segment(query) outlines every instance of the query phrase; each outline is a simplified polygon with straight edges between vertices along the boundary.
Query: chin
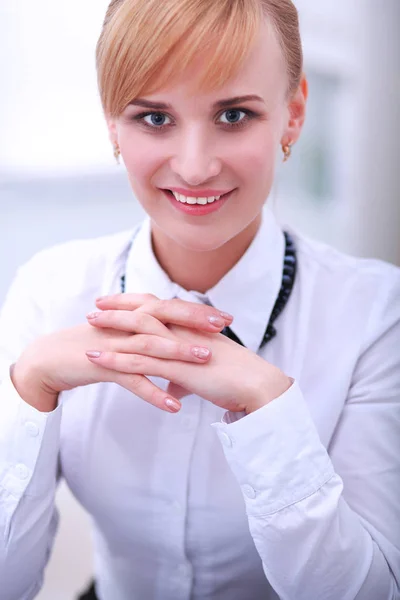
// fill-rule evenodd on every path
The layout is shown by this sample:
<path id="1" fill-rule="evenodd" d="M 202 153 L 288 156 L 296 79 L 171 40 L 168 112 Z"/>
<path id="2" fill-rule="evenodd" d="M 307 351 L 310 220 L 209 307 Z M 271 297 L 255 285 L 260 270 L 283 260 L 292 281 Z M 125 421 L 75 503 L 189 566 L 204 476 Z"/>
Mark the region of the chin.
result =
<path id="1" fill-rule="evenodd" d="M 181 219 L 176 219 L 160 211 L 146 211 L 163 238 L 167 238 L 176 245 L 190 252 L 212 252 L 218 250 L 227 244 L 237 239 L 243 239 L 243 234 L 252 222 L 256 220 L 258 215 L 238 213 L 229 215 L 228 211 L 224 211 L 219 218 L 211 222 L 207 223 L 199 216 L 197 222 L 182 221 Z"/>
<path id="2" fill-rule="evenodd" d="M 169 233 L 165 232 L 168 237 L 172 238 L 175 242 L 187 250 L 193 252 L 208 252 L 217 250 L 223 246 L 232 239 L 233 236 L 220 230 L 215 232 L 209 230 L 194 235 L 186 234 L 182 234 L 182 231 Z"/>

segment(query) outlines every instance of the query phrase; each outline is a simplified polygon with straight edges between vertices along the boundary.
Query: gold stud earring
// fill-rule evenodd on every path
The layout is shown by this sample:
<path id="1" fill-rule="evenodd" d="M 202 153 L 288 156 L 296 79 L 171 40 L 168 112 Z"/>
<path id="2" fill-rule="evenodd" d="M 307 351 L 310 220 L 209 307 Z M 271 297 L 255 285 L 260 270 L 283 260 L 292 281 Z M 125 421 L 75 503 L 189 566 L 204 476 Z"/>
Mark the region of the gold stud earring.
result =
<path id="1" fill-rule="evenodd" d="M 290 141 L 286 144 L 281 146 L 284 154 L 283 162 L 285 162 L 290 158 L 292 151 L 292 147 L 293 143 L 294 142 Z"/>
<path id="2" fill-rule="evenodd" d="M 115 142 L 114 145 L 114 156 L 116 160 L 117 164 L 120 164 L 120 154 L 121 154 L 119 146 L 117 142 Z"/>

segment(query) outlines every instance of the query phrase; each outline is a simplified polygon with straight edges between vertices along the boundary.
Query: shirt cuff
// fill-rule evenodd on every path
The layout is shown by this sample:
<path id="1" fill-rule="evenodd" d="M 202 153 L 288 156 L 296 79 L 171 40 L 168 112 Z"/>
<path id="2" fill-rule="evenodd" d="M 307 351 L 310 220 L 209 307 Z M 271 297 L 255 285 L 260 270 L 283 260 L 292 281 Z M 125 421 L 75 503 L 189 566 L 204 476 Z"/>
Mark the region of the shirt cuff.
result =
<path id="1" fill-rule="evenodd" d="M 333 476 L 334 470 L 329 456 L 321 441 L 307 405 L 296 379 L 291 387 L 280 396 L 261 408 L 233 422 L 230 414 L 225 414 L 221 422 L 212 424 L 216 430 L 223 447 L 226 458 L 243 492 L 248 514 L 256 516 L 272 514 L 312 494 Z"/>
<path id="2" fill-rule="evenodd" d="M 60 405 L 53 411 L 49 413 L 40 412 L 22 399 L 16 390 L 11 379 L 9 369 L 0 374 L 0 487 L 13 497 L 19 498 L 26 493 L 30 495 L 38 495 L 48 492 L 49 488 L 55 483 L 59 443 L 62 406 Z"/>

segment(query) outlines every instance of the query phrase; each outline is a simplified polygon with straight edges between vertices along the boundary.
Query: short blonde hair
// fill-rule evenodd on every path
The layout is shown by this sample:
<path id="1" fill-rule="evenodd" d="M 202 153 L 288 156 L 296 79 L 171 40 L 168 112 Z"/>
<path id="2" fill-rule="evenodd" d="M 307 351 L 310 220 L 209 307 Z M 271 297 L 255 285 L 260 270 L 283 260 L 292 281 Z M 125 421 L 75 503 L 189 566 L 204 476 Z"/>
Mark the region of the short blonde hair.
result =
<path id="1" fill-rule="evenodd" d="M 210 58 L 199 83 L 202 89 L 210 90 L 223 85 L 236 74 L 251 49 L 263 19 L 267 17 L 277 33 L 287 66 L 288 80 L 287 97 L 297 90 L 301 80 L 303 58 L 297 10 L 291 0 L 112 0 L 108 8 L 96 50 L 96 60 L 99 90 L 104 111 L 107 115 L 118 117 L 132 100 L 160 89 L 204 51 L 210 51 Z"/>

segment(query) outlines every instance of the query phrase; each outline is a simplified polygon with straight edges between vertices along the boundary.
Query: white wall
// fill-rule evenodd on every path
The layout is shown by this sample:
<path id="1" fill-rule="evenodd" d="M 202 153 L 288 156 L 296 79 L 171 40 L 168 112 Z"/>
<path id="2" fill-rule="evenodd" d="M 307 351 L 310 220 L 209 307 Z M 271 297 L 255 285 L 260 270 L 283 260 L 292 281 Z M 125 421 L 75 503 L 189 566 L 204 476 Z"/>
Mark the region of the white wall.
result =
<path id="1" fill-rule="evenodd" d="M 0 68 L 2 93 L 0 99 L 0 171 L 18 171 L 37 172 L 86 170 L 111 165 L 112 159 L 97 92 L 95 68 L 95 46 L 108 2 L 104 0 L 69 0 L 65 2 L 55 2 L 51 0 L 1 0 L 0 5 Z"/>

